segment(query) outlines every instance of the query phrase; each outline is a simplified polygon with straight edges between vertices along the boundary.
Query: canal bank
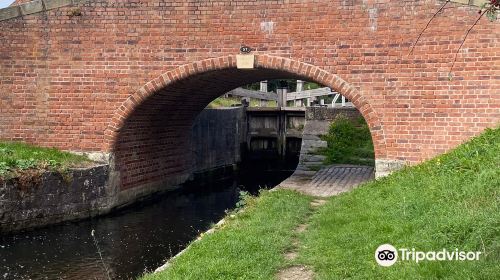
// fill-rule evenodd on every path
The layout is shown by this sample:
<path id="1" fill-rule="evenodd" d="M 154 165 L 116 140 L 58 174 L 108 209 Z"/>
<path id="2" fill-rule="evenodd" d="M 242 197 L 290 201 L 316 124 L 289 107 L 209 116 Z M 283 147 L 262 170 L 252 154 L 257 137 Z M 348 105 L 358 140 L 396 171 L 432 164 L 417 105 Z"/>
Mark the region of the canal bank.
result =
<path id="1" fill-rule="evenodd" d="M 256 164 L 272 167 L 272 165 L 287 163 L 289 169 L 293 170 L 300 151 L 300 132 L 299 128 L 303 128 L 303 111 L 271 110 L 248 111 L 246 107 L 239 107 L 219 109 L 206 109 L 199 114 L 191 128 L 190 150 L 185 151 L 185 160 L 190 162 L 189 168 L 183 172 L 187 174 L 180 177 L 166 177 L 164 184 L 143 188 L 121 189 L 120 184 L 120 172 L 115 164 L 112 155 L 108 162 L 101 162 L 85 168 L 72 168 L 62 172 L 56 171 L 38 172 L 35 176 L 23 178 L 11 178 L 0 180 L 0 233 L 6 233 L 106 214 L 128 206 L 156 195 L 175 190 L 182 184 L 188 181 L 209 180 L 226 176 L 233 176 L 233 172 L 240 168 L 251 168 L 251 166 L 241 164 L 243 160 L 251 160 Z M 106 155 L 92 155 L 87 156 L 101 160 L 107 160 Z"/>
<path id="2" fill-rule="evenodd" d="M 161 272 L 144 276 L 142 280 L 185 279 L 309 279 L 339 279 L 347 277 L 363 279 L 439 278 L 456 279 L 497 279 L 500 272 L 498 265 L 497 222 L 500 217 L 497 200 L 499 181 L 500 129 L 486 131 L 480 136 L 439 157 L 366 184 L 347 193 L 328 198 L 325 204 L 314 202 L 313 198 L 293 191 L 280 189 L 272 192 L 264 192 L 257 198 L 251 199 L 245 208 L 233 217 L 229 217 L 223 227 L 204 237 L 171 263 L 167 269 Z M 482 251 L 485 257 L 473 262 L 456 261 L 416 263 L 399 261 L 390 269 L 378 265 L 374 257 L 377 247 L 389 242 L 395 246 L 429 250 L 443 248 L 477 251 Z M 296 278 L 285 278 L 292 273 Z"/>
<path id="3" fill-rule="evenodd" d="M 45 226 L 62 222 L 87 218 L 105 214 L 141 201 L 162 193 L 173 191 L 186 181 L 220 178 L 222 176 L 232 176 L 242 158 L 244 144 L 246 137 L 246 116 L 244 107 L 213 110 L 204 110 L 197 118 L 192 126 L 191 139 L 191 149 L 185 152 L 192 164 L 188 171 L 189 176 L 175 184 L 167 184 L 154 191 L 141 194 L 135 193 L 128 197 L 114 184 L 115 178 L 112 165 L 105 162 L 88 163 L 84 165 L 92 167 L 72 168 L 65 170 L 44 171 L 38 170 L 24 177 L 14 176 L 10 178 L 0 178 L 0 234 Z M 106 156 L 99 156 L 98 160 L 104 160 Z"/>
<path id="4" fill-rule="evenodd" d="M 183 249 L 201 233 L 207 230 L 234 208 L 239 200 L 241 191 L 257 194 L 261 188 L 273 187 L 290 175 L 291 171 L 269 170 L 258 170 L 259 176 L 255 176 L 256 171 L 227 175 L 219 180 L 190 181 L 177 190 L 150 198 L 127 208 L 102 216 L 86 220 L 65 223 L 21 233 L 0 236 L 0 259 L 2 263 L 0 270 L 0 276 L 7 275 L 3 279 L 106 279 L 106 274 L 90 232 L 94 230 L 104 261 L 113 279 L 135 279 L 147 271 L 151 272 Z"/>

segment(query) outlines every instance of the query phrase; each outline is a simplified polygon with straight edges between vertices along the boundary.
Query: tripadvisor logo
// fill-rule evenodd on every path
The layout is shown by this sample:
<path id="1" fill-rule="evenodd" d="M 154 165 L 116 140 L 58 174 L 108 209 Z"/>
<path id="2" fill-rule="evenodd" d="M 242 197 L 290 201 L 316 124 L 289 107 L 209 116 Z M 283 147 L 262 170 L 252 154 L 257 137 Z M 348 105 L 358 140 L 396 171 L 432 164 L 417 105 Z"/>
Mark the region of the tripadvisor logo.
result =
<path id="1" fill-rule="evenodd" d="M 412 261 L 417 263 L 421 261 L 478 261 L 481 253 L 480 251 L 475 252 L 471 251 L 467 252 L 456 249 L 453 251 L 449 251 L 445 249 L 438 251 L 431 251 L 425 252 L 421 251 L 417 251 L 413 248 L 411 249 L 401 248 L 398 250 L 393 246 L 389 244 L 383 244 L 376 249 L 375 254 L 375 261 L 381 266 L 387 267 L 395 264 L 398 258 L 402 261 Z"/>
<path id="2" fill-rule="evenodd" d="M 376 261 L 379 265 L 387 267 L 387 266 L 391 266 L 397 261 L 398 255 L 396 248 L 389 244 L 384 244 L 380 246 L 379 246 L 375 252 L 375 259 Z"/>

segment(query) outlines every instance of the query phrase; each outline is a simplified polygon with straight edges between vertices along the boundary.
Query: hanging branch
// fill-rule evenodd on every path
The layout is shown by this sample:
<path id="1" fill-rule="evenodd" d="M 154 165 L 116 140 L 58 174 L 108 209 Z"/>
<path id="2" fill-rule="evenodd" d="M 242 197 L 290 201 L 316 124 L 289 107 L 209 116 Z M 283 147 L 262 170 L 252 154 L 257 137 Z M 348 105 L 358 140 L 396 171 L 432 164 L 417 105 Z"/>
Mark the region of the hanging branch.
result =
<path id="1" fill-rule="evenodd" d="M 439 13 L 441 13 L 446 6 L 451 0 L 447 0 L 440 8 L 431 18 L 428 22 L 425 27 L 420 33 L 413 45 L 408 55 L 411 55 L 413 52 L 417 44 L 425 31 L 426 31 L 430 24 Z"/>
<path id="2" fill-rule="evenodd" d="M 449 79 L 451 80 L 452 71 L 457 61 L 458 55 L 470 33 L 472 30 L 478 23 L 484 15 L 488 15 L 487 16 L 491 22 L 497 19 L 497 15 L 500 8 L 500 0 L 491 0 L 488 2 L 484 3 L 479 11 L 480 16 L 476 20 L 472 26 L 468 29 L 459 47 L 455 53 L 454 58 L 452 65 L 448 74 Z M 451 0 L 447 0 L 434 15 L 430 19 L 425 27 L 420 33 L 412 47 L 408 55 L 412 54 L 416 46 L 423 34 L 427 29 L 436 16 L 443 11 Z"/>
<path id="3" fill-rule="evenodd" d="M 451 73 L 455 64 L 457 60 L 458 55 L 465 42 L 468 37 L 468 36 L 471 31 L 478 23 L 481 19 L 488 11 L 489 10 L 485 10 L 481 12 L 480 15 L 474 23 L 467 31 L 459 47 L 455 53 L 454 59 L 452 65 L 448 74 L 449 77 L 451 77 Z"/>

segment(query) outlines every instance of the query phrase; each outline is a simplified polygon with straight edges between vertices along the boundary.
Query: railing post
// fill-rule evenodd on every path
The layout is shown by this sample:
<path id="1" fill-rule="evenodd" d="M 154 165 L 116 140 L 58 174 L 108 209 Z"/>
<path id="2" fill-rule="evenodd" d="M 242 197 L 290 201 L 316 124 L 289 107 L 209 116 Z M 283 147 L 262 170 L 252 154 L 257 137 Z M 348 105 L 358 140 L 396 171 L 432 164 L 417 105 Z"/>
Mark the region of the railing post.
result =
<path id="1" fill-rule="evenodd" d="M 279 88 L 277 89 L 278 101 L 277 99 L 279 108 L 286 107 L 287 105 L 287 101 L 286 97 L 287 93 L 287 89 L 285 88 Z"/>
<path id="2" fill-rule="evenodd" d="M 265 81 L 261 81 L 260 84 L 260 91 L 262 92 L 266 92 L 267 94 L 268 90 L 268 82 L 266 79 Z M 260 107 L 264 107 L 264 100 L 260 99 Z"/>
<path id="3" fill-rule="evenodd" d="M 297 80 L 296 92 L 298 96 L 300 93 L 300 92 L 304 91 L 304 81 L 300 80 Z M 295 99 L 294 102 L 294 106 L 297 107 L 302 107 L 302 99 Z"/>
<path id="4" fill-rule="evenodd" d="M 287 93 L 287 88 L 281 85 L 280 84 L 280 88 L 277 89 L 278 101 L 278 106 L 279 108 L 286 107 L 287 103 L 287 97 L 286 99 Z"/>
<path id="5" fill-rule="evenodd" d="M 300 92 L 304 91 L 304 81 L 301 80 L 297 80 L 297 83 L 296 92 Z"/>
<path id="6" fill-rule="evenodd" d="M 286 122 L 287 124 L 286 116 L 286 112 L 284 108 L 287 104 L 287 97 L 286 99 L 288 86 L 286 81 L 280 81 L 279 86 L 277 90 L 278 100 L 278 131 L 279 129 L 278 136 L 278 152 L 282 159 L 286 158 L 285 157 L 286 149 L 286 129 L 287 131 Z"/>

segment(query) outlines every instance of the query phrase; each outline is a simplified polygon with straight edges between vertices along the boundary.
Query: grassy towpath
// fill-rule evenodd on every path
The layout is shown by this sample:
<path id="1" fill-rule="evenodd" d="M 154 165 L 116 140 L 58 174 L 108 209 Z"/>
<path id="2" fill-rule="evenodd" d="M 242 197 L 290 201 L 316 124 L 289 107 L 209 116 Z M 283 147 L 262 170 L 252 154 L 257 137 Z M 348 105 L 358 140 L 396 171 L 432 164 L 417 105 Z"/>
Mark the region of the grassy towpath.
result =
<path id="1" fill-rule="evenodd" d="M 289 190 L 280 190 L 273 192 L 265 191 L 257 198 L 247 198 L 244 210 L 237 213 L 233 217 L 228 216 L 223 227 L 217 230 L 212 234 L 204 236 L 200 242 L 195 242 L 188 250 L 173 261 L 173 265 L 165 271 L 155 274 L 146 275 L 141 279 L 272 279 L 277 270 L 287 263 L 281 254 L 292 246 L 293 230 L 297 224 L 302 222 L 311 210 L 310 204 L 311 198 Z"/>
<path id="2" fill-rule="evenodd" d="M 323 205 L 311 207 L 312 197 L 285 190 L 264 193 L 258 198 L 249 199 L 247 205 L 233 217 L 229 217 L 226 225 L 196 242 L 167 269 L 161 273 L 145 275 L 142 279 L 278 279 L 282 271 L 292 268 L 304 268 L 309 278 L 322 279 L 500 279 L 500 168 L 500 128 L 488 130 L 480 136 L 460 146 L 453 151 L 417 166 L 407 168 L 388 177 L 368 183 L 350 192 L 331 198 Z M 420 251 L 435 251 L 442 250 L 481 251 L 483 256 L 477 261 L 423 261 L 419 263 L 408 261 L 399 261 L 391 267 L 382 267 L 377 264 L 374 257 L 376 247 L 387 242 L 398 248 L 414 248 Z M 295 256 L 287 258 L 292 251 Z"/>
<path id="3" fill-rule="evenodd" d="M 0 178 L 4 178 L 15 177 L 31 171 L 54 170 L 64 170 L 73 167 L 84 167 L 92 164 L 92 162 L 84 156 L 77 155 L 59 150 L 54 148 L 46 148 L 38 147 L 24 143 L 18 142 L 0 142 Z"/>
<path id="4" fill-rule="evenodd" d="M 331 199 L 325 206 L 312 216 L 310 226 L 301 239 L 303 246 L 299 253 L 298 263 L 312 267 L 319 279 L 500 279 L 500 129 L 491 130 L 450 152 L 418 166 L 407 168 L 388 177 L 365 185 L 353 191 Z M 414 248 L 419 251 L 438 251 L 443 249 L 465 251 L 481 251 L 482 255 L 479 261 L 425 261 L 418 263 L 406 261 L 401 261 L 390 267 L 381 267 L 374 261 L 374 254 L 377 247 L 386 243 L 392 244 L 396 248 Z"/>

